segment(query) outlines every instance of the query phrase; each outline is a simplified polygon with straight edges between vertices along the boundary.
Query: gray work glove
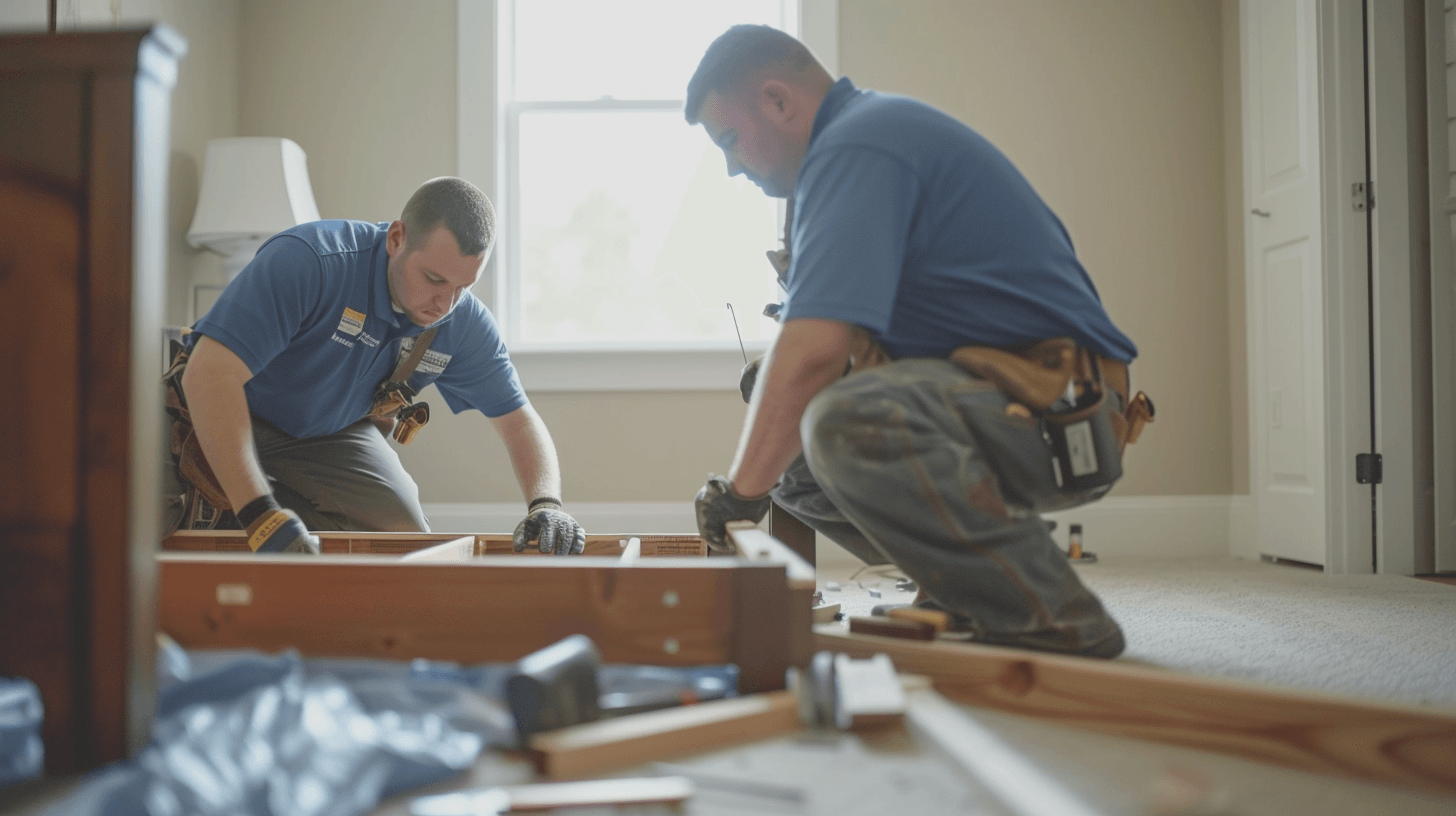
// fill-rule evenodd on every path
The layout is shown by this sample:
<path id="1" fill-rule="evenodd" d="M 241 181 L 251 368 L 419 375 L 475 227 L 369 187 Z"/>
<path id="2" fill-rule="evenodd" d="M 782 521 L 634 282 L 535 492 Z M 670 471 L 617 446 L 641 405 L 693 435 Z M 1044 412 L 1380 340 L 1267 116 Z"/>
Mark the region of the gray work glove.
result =
<path id="1" fill-rule="evenodd" d="M 695 497 L 695 510 L 699 533 L 713 550 L 732 553 L 736 548 L 728 539 L 725 526 L 728 521 L 746 520 L 757 523 L 767 514 L 771 504 L 770 494 L 754 498 L 742 496 L 735 492 L 726 478 L 710 474 L 707 481 Z"/>
<path id="2" fill-rule="evenodd" d="M 765 356 L 761 355 L 745 365 L 741 373 L 739 386 L 741 394 L 745 403 L 750 403 L 755 384 L 763 363 Z"/>
<path id="3" fill-rule="evenodd" d="M 584 552 L 585 532 L 573 517 L 563 511 L 560 504 L 554 500 L 540 499 L 532 502 L 528 514 L 517 526 L 513 534 L 513 547 L 516 553 L 524 551 L 531 541 L 537 541 L 540 553 L 563 555 L 580 554 Z"/>

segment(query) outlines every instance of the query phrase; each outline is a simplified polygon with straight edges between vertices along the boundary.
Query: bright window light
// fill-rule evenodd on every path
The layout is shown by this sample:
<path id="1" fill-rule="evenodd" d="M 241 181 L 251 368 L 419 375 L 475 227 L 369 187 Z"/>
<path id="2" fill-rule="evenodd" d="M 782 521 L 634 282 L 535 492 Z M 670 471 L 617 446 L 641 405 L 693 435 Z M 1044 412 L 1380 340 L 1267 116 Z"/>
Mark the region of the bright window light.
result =
<path id="1" fill-rule="evenodd" d="M 513 349 L 737 348 L 729 302 L 746 343 L 763 348 L 777 334 L 777 323 L 761 315 L 764 305 L 782 297 L 764 252 L 781 247 L 782 205 L 742 177 L 728 179 L 723 155 L 698 127 L 689 127 L 681 115 L 686 84 L 708 44 L 735 22 L 767 23 L 797 34 L 797 0 L 501 0 L 499 26 L 502 197 L 501 277 L 496 308 Z"/>

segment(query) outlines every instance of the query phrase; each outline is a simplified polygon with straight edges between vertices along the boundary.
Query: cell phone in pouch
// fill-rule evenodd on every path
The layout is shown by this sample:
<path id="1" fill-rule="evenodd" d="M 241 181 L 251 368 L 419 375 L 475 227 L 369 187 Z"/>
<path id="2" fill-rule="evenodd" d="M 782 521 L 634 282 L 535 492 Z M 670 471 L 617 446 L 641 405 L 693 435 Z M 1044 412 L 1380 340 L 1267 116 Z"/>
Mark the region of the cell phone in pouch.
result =
<path id="1" fill-rule="evenodd" d="M 1098 410 L 1079 420 L 1063 423 L 1054 415 L 1049 415 L 1043 425 L 1052 448 L 1054 469 L 1058 485 L 1063 492 L 1078 493 L 1112 485 L 1123 473 L 1118 448 L 1109 413 L 1111 405 L 1105 400 Z"/>

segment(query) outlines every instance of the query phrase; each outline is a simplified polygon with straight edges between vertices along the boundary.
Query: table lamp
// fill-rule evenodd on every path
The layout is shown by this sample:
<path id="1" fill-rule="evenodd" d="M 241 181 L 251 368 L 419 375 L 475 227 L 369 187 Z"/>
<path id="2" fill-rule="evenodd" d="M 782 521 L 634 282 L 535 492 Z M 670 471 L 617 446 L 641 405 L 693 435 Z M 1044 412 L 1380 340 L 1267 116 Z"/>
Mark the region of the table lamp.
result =
<path id="1" fill-rule="evenodd" d="M 281 230 L 320 218 L 307 172 L 306 155 L 299 145 L 286 138 L 264 137 L 236 137 L 210 140 L 207 145 L 202 184 L 194 216 L 186 237 L 191 246 L 212 250 L 223 256 L 227 282 L 231 281 L 253 257 L 263 242 Z"/>

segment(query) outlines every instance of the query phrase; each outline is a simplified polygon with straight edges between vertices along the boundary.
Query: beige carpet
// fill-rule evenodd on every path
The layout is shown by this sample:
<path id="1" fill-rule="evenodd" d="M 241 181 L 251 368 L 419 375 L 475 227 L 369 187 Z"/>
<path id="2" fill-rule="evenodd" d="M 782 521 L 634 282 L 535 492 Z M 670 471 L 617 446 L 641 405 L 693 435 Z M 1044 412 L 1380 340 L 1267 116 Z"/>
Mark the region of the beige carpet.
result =
<path id="1" fill-rule="evenodd" d="M 1123 626 L 1129 646 L 1122 658 L 1209 676 L 1228 677 L 1376 699 L 1426 704 L 1456 711 L 1456 586 L 1398 576 L 1333 576 L 1307 568 L 1233 559 L 1165 560 L 1104 558 L 1095 564 L 1078 564 L 1079 573 Z M 909 602 L 914 593 L 897 590 L 894 568 L 870 568 L 856 573 L 855 567 L 832 562 L 820 571 L 819 586 L 827 602 L 839 602 L 848 614 L 866 614 L 875 603 Z"/>

